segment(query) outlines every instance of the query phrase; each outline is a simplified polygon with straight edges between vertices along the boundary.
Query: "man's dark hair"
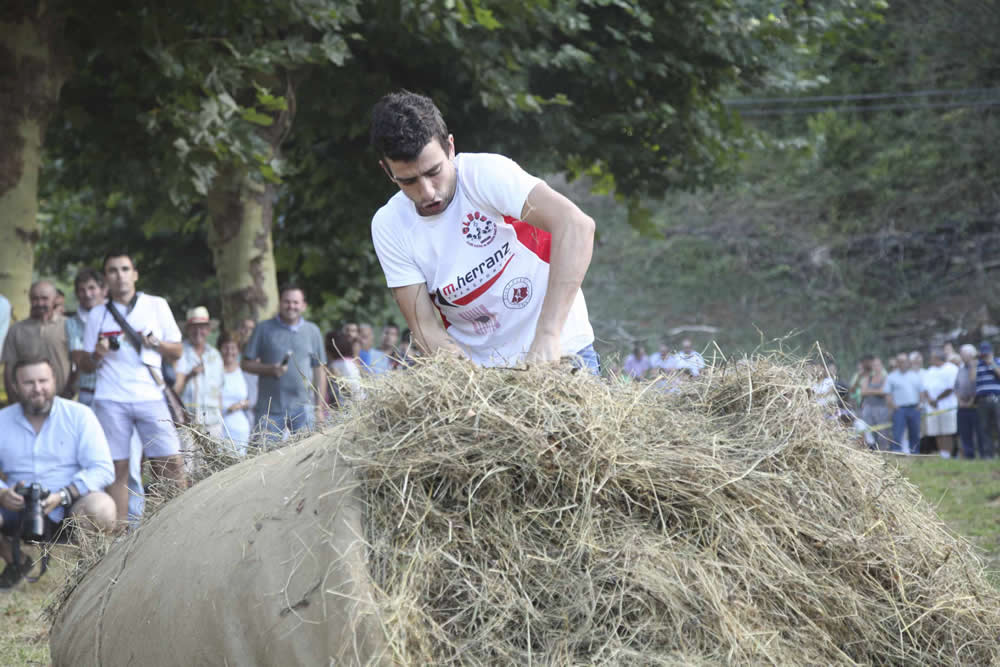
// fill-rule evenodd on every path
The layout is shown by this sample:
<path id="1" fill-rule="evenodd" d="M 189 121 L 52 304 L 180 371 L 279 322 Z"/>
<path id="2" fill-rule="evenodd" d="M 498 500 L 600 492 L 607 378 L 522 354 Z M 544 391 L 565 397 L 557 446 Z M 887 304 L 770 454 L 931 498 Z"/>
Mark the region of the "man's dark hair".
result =
<path id="1" fill-rule="evenodd" d="M 295 283 L 286 283 L 279 287 L 279 300 L 287 291 L 298 291 L 302 294 L 304 302 L 306 299 L 306 293 L 304 289 L 299 285 Z"/>
<path id="2" fill-rule="evenodd" d="M 13 376 L 16 382 L 17 381 L 19 370 L 25 367 L 41 364 L 46 364 L 52 369 L 53 367 L 51 361 L 47 358 L 27 358 L 18 360 L 14 366 L 13 371 Z"/>
<path id="3" fill-rule="evenodd" d="M 87 267 L 80 270 L 77 274 L 74 280 L 74 288 L 75 290 L 80 288 L 80 286 L 91 280 L 95 281 L 99 286 L 104 287 L 104 279 L 103 274 L 91 268 Z"/>
<path id="4" fill-rule="evenodd" d="M 125 249 L 114 249 L 106 254 L 102 263 L 102 269 L 106 270 L 107 263 L 111 259 L 121 257 L 127 257 L 134 268 L 136 267 L 136 263 L 130 252 Z"/>
<path id="5" fill-rule="evenodd" d="M 448 150 L 448 130 L 441 113 L 430 98 L 404 90 L 384 96 L 373 108 L 371 126 L 371 144 L 380 157 L 409 162 L 415 160 L 426 145 L 436 138 L 444 150 Z"/>

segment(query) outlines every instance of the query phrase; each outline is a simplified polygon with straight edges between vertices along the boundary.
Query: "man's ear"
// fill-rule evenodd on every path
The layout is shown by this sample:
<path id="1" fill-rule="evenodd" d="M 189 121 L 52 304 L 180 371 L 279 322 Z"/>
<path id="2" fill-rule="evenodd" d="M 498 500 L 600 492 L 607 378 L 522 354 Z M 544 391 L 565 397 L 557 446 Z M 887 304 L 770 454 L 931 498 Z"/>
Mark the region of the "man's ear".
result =
<path id="1" fill-rule="evenodd" d="M 454 137 L 451 133 L 448 136 L 448 159 L 454 159 L 455 155 L 455 148 Z"/>
<path id="2" fill-rule="evenodd" d="M 379 164 L 382 169 L 391 182 L 396 183 L 395 179 L 391 171 L 384 161 L 384 160 L 380 159 Z"/>

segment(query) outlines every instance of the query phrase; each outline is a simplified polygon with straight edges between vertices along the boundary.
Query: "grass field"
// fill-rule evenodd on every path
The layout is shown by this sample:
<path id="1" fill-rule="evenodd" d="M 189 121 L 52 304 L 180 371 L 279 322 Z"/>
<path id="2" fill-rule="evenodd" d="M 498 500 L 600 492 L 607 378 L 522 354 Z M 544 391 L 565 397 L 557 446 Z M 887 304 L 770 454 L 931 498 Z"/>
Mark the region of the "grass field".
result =
<path id="1" fill-rule="evenodd" d="M 936 457 L 900 458 L 896 460 L 905 475 L 920 488 L 929 502 L 936 507 L 940 515 L 956 532 L 967 537 L 981 550 L 990 570 L 994 571 L 994 581 L 1000 585 L 1000 461 L 974 462 L 943 460 Z M 57 552 L 48 573 L 40 582 L 33 584 L 23 583 L 12 592 L 0 593 L 0 666 L 49 665 L 48 624 L 41 612 L 68 572 L 73 552 L 69 546 Z"/>

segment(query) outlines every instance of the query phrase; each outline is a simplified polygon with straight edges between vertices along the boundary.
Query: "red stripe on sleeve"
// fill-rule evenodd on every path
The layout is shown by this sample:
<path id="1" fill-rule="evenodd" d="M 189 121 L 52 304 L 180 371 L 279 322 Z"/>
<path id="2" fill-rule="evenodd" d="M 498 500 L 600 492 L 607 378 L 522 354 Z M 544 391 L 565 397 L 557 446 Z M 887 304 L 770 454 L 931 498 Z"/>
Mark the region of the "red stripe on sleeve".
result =
<path id="1" fill-rule="evenodd" d="M 550 263 L 551 239 L 551 234 L 532 225 L 517 219 L 511 216 L 504 216 L 504 221 L 514 227 L 519 242 L 546 263 Z"/>

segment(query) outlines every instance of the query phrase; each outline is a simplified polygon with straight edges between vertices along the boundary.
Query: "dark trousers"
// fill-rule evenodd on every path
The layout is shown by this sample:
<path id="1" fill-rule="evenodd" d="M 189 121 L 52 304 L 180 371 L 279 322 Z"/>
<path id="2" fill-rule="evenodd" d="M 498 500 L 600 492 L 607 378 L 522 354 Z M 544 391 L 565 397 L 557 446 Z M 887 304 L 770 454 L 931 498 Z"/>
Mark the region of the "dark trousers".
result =
<path id="1" fill-rule="evenodd" d="M 961 446 L 962 454 L 965 458 L 971 459 L 976 457 L 976 449 L 977 443 L 981 443 L 977 435 L 978 425 L 978 413 L 976 407 L 959 407 L 957 411 L 957 419 L 958 433 Z M 980 446 L 979 457 L 985 457 L 985 453 Z"/>
<path id="2" fill-rule="evenodd" d="M 892 424 L 893 442 L 890 446 L 890 451 L 901 451 L 904 431 L 908 433 L 908 440 L 911 452 L 919 452 L 921 411 L 919 406 L 898 407 L 893 413 Z"/>
<path id="3" fill-rule="evenodd" d="M 992 458 L 996 451 L 997 436 L 1000 431 L 1000 396 L 991 395 L 981 396 L 976 397 L 976 408 L 978 416 L 978 428 L 977 433 L 979 441 L 979 448 L 983 457 Z"/>

